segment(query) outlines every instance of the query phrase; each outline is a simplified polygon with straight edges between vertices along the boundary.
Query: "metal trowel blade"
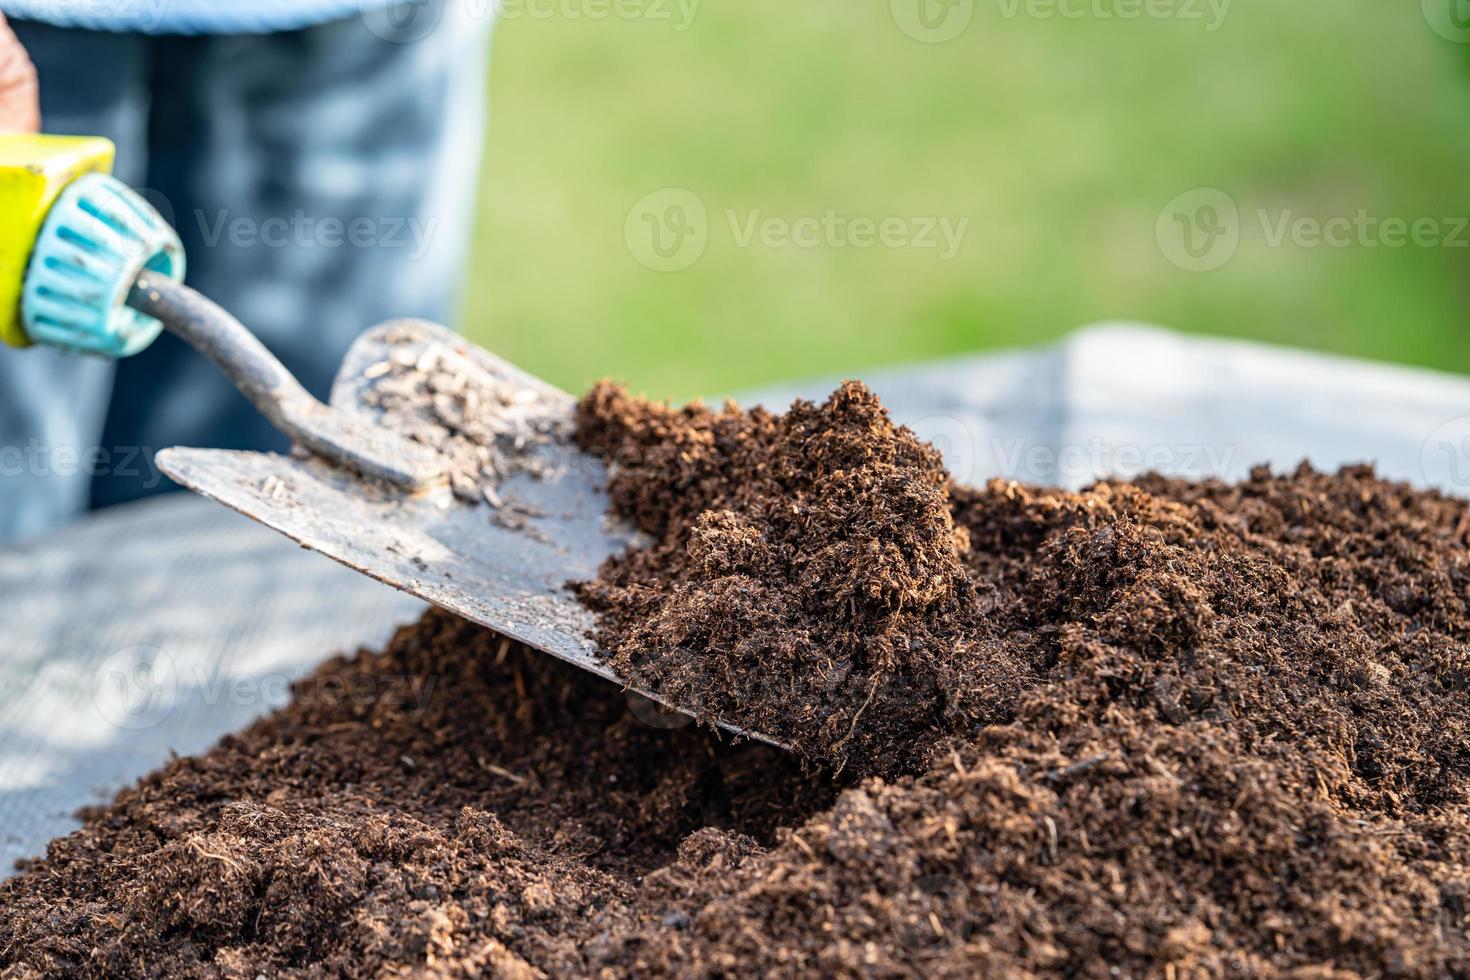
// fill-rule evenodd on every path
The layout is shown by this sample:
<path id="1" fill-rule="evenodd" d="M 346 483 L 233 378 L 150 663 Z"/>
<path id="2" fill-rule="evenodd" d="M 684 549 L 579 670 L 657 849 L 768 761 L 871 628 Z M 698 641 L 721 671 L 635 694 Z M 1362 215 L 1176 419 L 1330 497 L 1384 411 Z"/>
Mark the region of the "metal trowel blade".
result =
<path id="1" fill-rule="evenodd" d="M 567 582 L 594 578 L 603 559 L 628 547 L 635 532 L 609 518 L 603 462 L 564 444 L 544 449 L 556 456 L 547 472 L 513 474 L 496 487 L 503 506 L 517 508 L 515 522 L 496 521 L 491 504 L 466 504 L 445 485 L 411 497 L 368 482 L 317 457 L 189 448 L 168 448 L 157 454 L 158 465 L 170 478 L 366 575 L 620 685 L 656 703 L 664 702 L 609 670 L 591 637 L 596 619 L 568 590 Z M 392 357 L 416 357 L 438 344 L 492 372 L 510 376 L 573 412 L 573 397 L 433 324 L 399 322 L 375 328 L 357 341 L 344 362 L 330 400 L 333 409 L 379 417 L 382 412 L 366 399 L 373 367 Z M 779 741 L 717 722 L 726 731 L 784 747 Z"/>

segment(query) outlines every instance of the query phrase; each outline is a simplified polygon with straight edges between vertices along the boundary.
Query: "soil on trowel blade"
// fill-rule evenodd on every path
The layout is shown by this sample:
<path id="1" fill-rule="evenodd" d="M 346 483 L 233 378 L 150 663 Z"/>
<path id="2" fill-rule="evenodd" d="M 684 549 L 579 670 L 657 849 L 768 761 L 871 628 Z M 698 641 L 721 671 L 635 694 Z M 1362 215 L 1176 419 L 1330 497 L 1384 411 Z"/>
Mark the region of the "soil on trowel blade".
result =
<path id="1" fill-rule="evenodd" d="M 663 716 L 601 681 L 435 612 L 382 651 L 329 662 L 299 686 L 294 704 L 196 758 L 177 759 L 87 818 L 86 825 L 0 888 L 0 975 L 316 975 L 1362 977 L 1470 975 L 1470 512 L 1465 503 L 1377 479 L 1369 469 L 1253 475 L 1238 485 L 1147 479 L 1071 493 L 999 482 L 964 488 L 860 386 L 848 384 L 822 405 L 798 404 L 789 415 L 654 406 L 602 385 L 582 400 L 579 439 L 612 462 L 613 505 L 649 534 L 649 544 L 614 560 L 582 592 L 597 609 L 608 655 L 648 684 L 787 736 L 820 765 Z"/>

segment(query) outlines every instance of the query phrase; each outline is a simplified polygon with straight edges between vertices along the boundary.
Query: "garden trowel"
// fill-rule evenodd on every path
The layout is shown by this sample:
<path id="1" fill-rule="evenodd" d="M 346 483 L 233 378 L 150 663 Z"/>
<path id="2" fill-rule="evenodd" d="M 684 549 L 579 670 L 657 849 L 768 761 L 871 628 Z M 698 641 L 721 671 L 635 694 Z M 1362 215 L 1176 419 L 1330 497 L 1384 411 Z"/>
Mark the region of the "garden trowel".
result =
<path id="1" fill-rule="evenodd" d="M 634 531 L 609 516 L 603 462 L 575 449 L 570 440 L 573 398 L 441 327 L 421 321 L 392 321 L 365 332 L 346 355 L 327 404 L 309 394 L 249 330 L 217 305 L 182 284 L 185 256 L 175 232 L 130 188 L 110 176 L 111 144 L 91 138 L 0 137 L 0 207 L 8 214 L 0 256 L 0 286 L 12 288 L 12 313 L 0 317 L 0 338 L 17 347 L 37 343 L 85 354 L 120 357 L 140 352 L 166 328 L 213 361 L 297 448 L 291 455 L 177 447 L 158 452 L 157 463 L 169 477 L 367 575 L 625 687 L 645 720 L 678 725 L 677 705 L 664 705 L 653 692 L 637 689 L 606 667 L 592 638 L 595 617 L 567 590 L 568 582 L 594 578 L 602 561 L 634 541 Z M 393 373 L 429 367 L 476 390 L 494 390 L 534 418 L 502 433 L 515 465 L 502 467 L 476 500 L 454 458 L 431 440 L 411 437 L 378 386 Z M 779 745 L 778 741 L 708 718 L 727 731 Z"/>

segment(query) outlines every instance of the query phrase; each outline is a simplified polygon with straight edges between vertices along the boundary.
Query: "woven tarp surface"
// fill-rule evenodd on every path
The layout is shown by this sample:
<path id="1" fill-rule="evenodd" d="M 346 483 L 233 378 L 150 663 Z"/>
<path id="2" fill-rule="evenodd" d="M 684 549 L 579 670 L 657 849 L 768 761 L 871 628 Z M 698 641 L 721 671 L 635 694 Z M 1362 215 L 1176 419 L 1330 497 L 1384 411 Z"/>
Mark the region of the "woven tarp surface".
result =
<path id="1" fill-rule="evenodd" d="M 41 854 L 50 838 L 75 828 L 78 807 L 100 801 L 165 761 L 171 752 L 193 754 L 286 701 L 290 682 L 335 651 L 385 641 L 395 626 L 415 618 L 419 602 L 292 544 L 231 511 L 193 495 L 173 494 L 108 511 L 33 545 L 0 554 L 0 604 L 6 619 L 0 652 L 0 878 L 10 871 L 16 859 Z"/>
<path id="2" fill-rule="evenodd" d="M 336 651 L 377 644 L 419 611 L 418 602 L 309 553 L 215 504 L 178 494 L 99 515 L 48 539 L 0 554 L 0 607 L 7 617 L 0 652 L 0 877 L 16 859 L 43 853 L 47 839 L 75 828 L 77 808 L 98 802 L 166 760 L 171 752 L 192 754 L 286 701 L 288 683 Z M 1306 457 L 1322 468 L 1372 460 L 1388 476 L 1470 493 L 1470 380 L 1247 344 L 1187 338 L 1146 327 L 1104 326 L 1087 329 L 1048 349 L 968 358 L 873 373 L 869 380 L 898 417 L 941 446 L 958 477 L 972 482 L 994 476 L 1077 487 L 1099 476 L 1156 469 L 1194 477 L 1240 478 L 1257 462 L 1290 468 Z M 833 387 L 831 378 L 763 393 L 760 399 L 775 408 L 797 394 L 820 398 Z"/>

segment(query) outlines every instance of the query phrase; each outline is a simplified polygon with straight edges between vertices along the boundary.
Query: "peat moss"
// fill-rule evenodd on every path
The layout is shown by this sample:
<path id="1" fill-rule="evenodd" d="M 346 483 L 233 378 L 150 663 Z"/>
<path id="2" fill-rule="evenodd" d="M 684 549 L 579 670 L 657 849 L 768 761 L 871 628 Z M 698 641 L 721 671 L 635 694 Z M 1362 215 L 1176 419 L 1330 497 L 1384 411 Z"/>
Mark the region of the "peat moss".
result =
<path id="1" fill-rule="evenodd" d="M 1470 511 L 1464 502 L 1377 479 L 1368 468 L 1253 475 L 1237 485 L 1147 479 L 1071 493 L 1000 482 L 962 488 L 858 386 L 788 415 L 650 407 L 604 386 L 584 401 L 583 441 L 616 461 L 613 502 L 651 535 L 649 547 L 614 560 L 588 596 L 599 602 L 611 654 L 652 679 L 691 677 L 689 692 L 763 705 L 760 672 L 789 694 L 788 714 L 766 716 L 817 756 L 846 760 L 841 773 L 703 729 L 645 726 L 617 688 L 437 612 L 399 633 L 385 651 L 332 660 L 300 687 L 296 702 L 198 757 L 177 759 L 120 796 L 0 889 L 0 975 L 893 976 L 1470 977 Z M 427 697 L 403 697 L 401 678 L 434 679 Z M 916 701 L 890 695 L 891 677 L 917 679 Z M 799 626 L 809 634 L 773 649 L 736 637 L 788 638 Z M 699 678 L 714 665 L 729 682 L 724 694 Z M 809 667 L 824 683 L 780 675 Z M 816 636 L 839 644 L 824 660 Z"/>
<path id="2" fill-rule="evenodd" d="M 679 409 L 635 398 L 607 382 L 594 387 L 579 403 L 578 443 L 613 463 L 609 489 L 615 510 L 653 537 L 652 543 L 609 560 L 598 580 L 580 585 L 583 600 L 600 613 L 599 643 L 618 672 L 704 719 L 719 718 L 794 745 L 811 758 L 866 774 L 891 774 L 919 765 L 935 736 L 972 731 L 1010 716 L 1018 693 L 1036 675 L 1029 659 L 1003 643 L 968 573 L 969 533 L 951 513 L 950 480 L 936 451 L 893 422 L 875 396 L 858 382 L 846 383 L 821 405 L 799 401 L 782 415 L 730 406 L 714 412 L 698 404 Z"/>

